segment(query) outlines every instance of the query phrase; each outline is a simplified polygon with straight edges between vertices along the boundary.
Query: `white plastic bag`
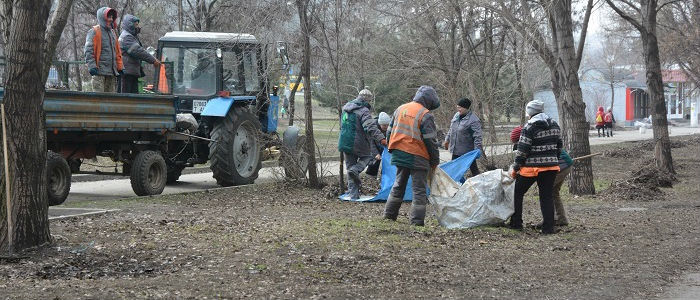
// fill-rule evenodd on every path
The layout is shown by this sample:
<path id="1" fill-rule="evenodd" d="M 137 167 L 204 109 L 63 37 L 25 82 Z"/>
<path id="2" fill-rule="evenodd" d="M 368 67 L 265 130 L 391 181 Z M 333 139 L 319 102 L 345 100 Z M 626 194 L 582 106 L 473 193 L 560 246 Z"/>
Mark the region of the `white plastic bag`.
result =
<path id="1" fill-rule="evenodd" d="M 489 171 L 470 178 L 461 186 L 442 170 L 437 168 L 431 183 L 429 200 L 435 210 L 439 223 L 443 226 L 450 229 L 459 228 L 470 228 L 478 226 L 499 224 L 507 220 L 514 213 L 514 180 L 504 170 L 500 169 Z"/>

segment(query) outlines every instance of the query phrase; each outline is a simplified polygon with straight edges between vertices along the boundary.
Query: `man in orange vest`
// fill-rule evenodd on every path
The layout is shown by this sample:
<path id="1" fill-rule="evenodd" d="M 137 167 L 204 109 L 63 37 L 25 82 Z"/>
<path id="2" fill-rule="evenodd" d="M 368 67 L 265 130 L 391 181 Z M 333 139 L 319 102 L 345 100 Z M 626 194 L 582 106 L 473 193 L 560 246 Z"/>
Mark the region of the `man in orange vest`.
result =
<path id="1" fill-rule="evenodd" d="M 115 30 L 116 29 L 117 11 L 108 7 L 102 7 L 97 12 L 97 18 L 99 25 L 93 26 L 88 32 L 84 49 L 85 53 L 86 61 L 92 80 L 93 91 L 98 92 L 116 92 L 116 77 L 122 73 L 123 67 L 121 51 Z"/>
<path id="2" fill-rule="evenodd" d="M 388 148 L 392 155 L 391 164 L 397 167 L 396 179 L 385 207 L 384 214 L 384 219 L 396 220 L 403 200 L 409 176 L 412 177 L 413 199 L 410 218 L 411 224 L 423 227 L 428 200 L 427 195 L 427 180 L 428 172 L 436 168 L 439 163 L 439 154 L 437 136 L 437 130 L 434 122 L 434 118 L 430 111 L 437 109 L 440 105 L 438 96 L 434 88 L 427 86 L 421 86 L 417 91 L 412 101 L 397 108 L 393 115 L 393 119 L 387 132 L 389 138 Z"/>

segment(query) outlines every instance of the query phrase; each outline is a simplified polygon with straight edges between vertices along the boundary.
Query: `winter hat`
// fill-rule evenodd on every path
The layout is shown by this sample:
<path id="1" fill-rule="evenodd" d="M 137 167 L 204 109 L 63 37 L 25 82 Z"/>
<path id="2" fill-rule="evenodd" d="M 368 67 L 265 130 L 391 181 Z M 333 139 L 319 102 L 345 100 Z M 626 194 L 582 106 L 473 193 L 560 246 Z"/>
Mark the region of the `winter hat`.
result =
<path id="1" fill-rule="evenodd" d="M 369 91 L 366 87 L 365 89 L 361 90 L 358 95 L 358 99 L 360 99 L 366 101 L 372 101 L 374 97 L 370 90 Z"/>
<path id="2" fill-rule="evenodd" d="M 544 103 L 542 101 L 538 100 L 533 100 L 529 102 L 528 103 L 526 107 L 526 114 L 531 117 L 538 114 L 543 112 L 544 107 Z"/>
<path id="3" fill-rule="evenodd" d="M 471 105 L 471 100 L 465 97 L 466 98 L 461 98 L 458 102 L 458 106 L 462 107 L 466 109 L 469 109 Z"/>
<path id="4" fill-rule="evenodd" d="M 519 141 L 522 129 L 522 126 L 517 126 L 511 131 L 510 135 L 510 139 L 511 143 L 515 144 L 516 143 Z"/>
<path id="5" fill-rule="evenodd" d="M 386 113 L 381 111 L 378 117 L 378 124 L 381 125 L 389 125 L 391 121 L 391 117 Z"/>

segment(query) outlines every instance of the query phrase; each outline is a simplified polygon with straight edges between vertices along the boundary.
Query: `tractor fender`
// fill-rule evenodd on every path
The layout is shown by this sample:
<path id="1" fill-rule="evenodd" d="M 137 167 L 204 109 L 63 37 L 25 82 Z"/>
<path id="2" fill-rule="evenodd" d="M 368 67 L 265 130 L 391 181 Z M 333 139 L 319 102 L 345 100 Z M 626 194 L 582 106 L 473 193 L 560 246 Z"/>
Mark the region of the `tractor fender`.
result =
<path id="1" fill-rule="evenodd" d="M 209 100 L 201 113 L 201 116 L 219 117 L 223 117 L 227 115 L 234 103 L 239 102 L 244 102 L 248 104 L 256 100 L 256 96 L 234 96 L 230 97 L 219 97 Z"/>

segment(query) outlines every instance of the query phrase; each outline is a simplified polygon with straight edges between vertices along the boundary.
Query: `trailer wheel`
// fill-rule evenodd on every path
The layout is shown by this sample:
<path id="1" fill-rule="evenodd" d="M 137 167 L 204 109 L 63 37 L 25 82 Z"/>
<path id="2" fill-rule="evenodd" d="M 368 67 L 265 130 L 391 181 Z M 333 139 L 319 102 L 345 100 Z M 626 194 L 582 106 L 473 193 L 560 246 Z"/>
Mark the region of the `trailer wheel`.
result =
<path id="1" fill-rule="evenodd" d="M 50 206 L 59 205 L 65 201 L 69 193 L 71 185 L 71 170 L 67 161 L 59 154 L 48 150 L 46 165 L 48 200 Z"/>
<path id="2" fill-rule="evenodd" d="M 177 166 L 168 166 L 167 169 L 167 177 L 166 184 L 172 184 L 178 181 L 178 180 L 182 173 L 183 167 Z"/>
<path id="3" fill-rule="evenodd" d="M 215 142 L 209 142 L 210 154 L 209 152 L 210 166 L 214 177 L 219 185 L 226 186 L 246 184 L 252 184 L 257 177 L 261 167 L 262 147 L 258 136 L 260 132 L 260 123 L 246 107 L 233 107 L 227 115 L 216 122 L 210 136 Z"/>
<path id="4" fill-rule="evenodd" d="M 149 151 L 138 152 L 131 165 L 130 180 L 133 191 L 139 196 L 152 195 L 161 194 L 166 184 L 167 171 L 167 167 L 164 159 L 159 152 Z"/>

